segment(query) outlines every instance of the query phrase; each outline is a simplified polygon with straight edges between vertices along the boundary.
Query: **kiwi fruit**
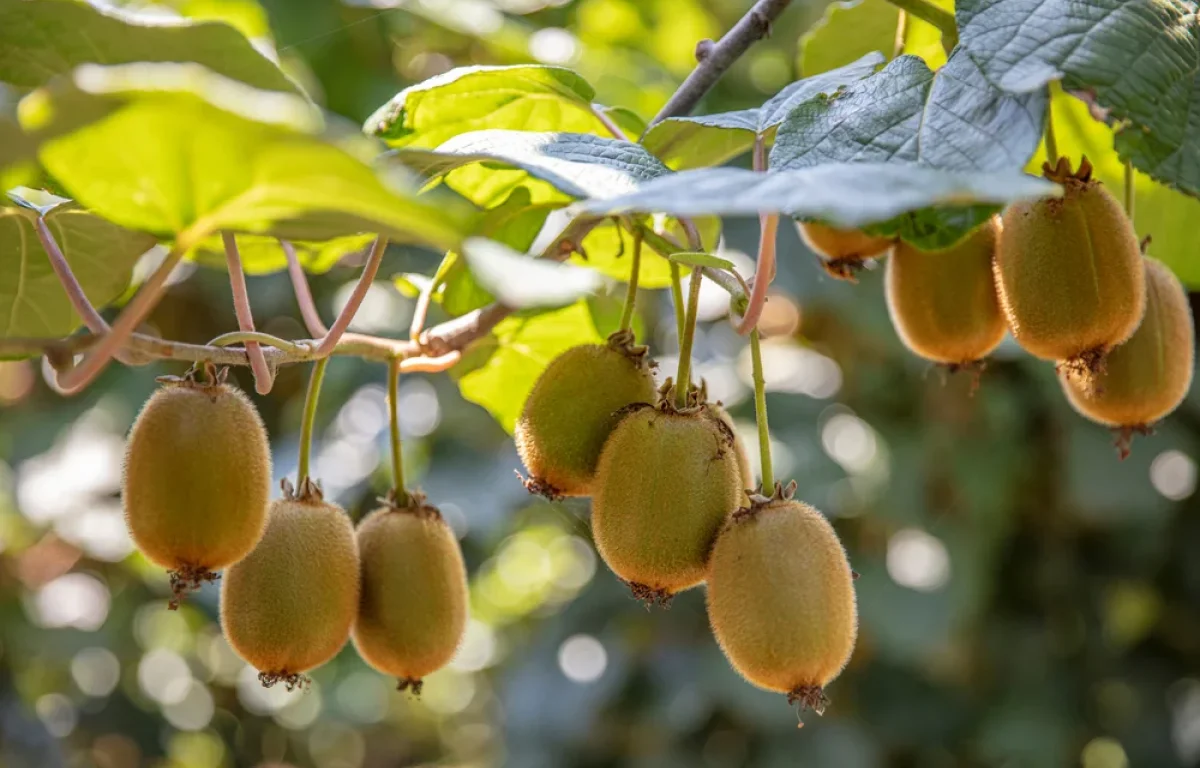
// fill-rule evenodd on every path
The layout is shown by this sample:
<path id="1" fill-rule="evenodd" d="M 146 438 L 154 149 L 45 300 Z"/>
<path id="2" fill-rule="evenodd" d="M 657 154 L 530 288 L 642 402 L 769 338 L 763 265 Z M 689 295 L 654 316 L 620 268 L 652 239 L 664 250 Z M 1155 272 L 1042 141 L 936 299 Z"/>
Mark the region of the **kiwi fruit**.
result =
<path id="1" fill-rule="evenodd" d="M 730 663 L 746 680 L 761 688 L 787 694 L 790 700 L 821 713 L 828 702 L 823 689 L 840 674 L 853 653 L 857 632 L 857 611 L 852 572 L 844 549 L 829 522 L 813 507 L 791 499 L 794 483 L 786 489 L 777 486 L 772 498 L 756 496 L 751 504 L 735 513 L 723 528 L 713 545 L 708 573 L 707 606 L 713 633 Z"/>
<path id="2" fill-rule="evenodd" d="M 938 251 L 923 251 L 903 242 L 896 245 L 887 263 L 885 283 L 887 303 L 894 327 L 906 347 L 922 358 L 954 368 L 972 366 L 986 356 L 1002 341 L 1007 329 L 997 296 L 993 267 L 998 228 L 993 218 L 957 245 Z"/>
<path id="3" fill-rule="evenodd" d="M 518 452 L 529 474 L 524 484 L 530 491 L 551 498 L 588 495 L 603 446 L 616 423 L 616 413 L 629 404 L 654 402 L 656 389 L 645 347 L 634 347 L 632 333 L 626 331 L 613 334 L 606 344 L 582 345 L 569 349 L 554 359 L 537 380 L 526 401 L 515 428 L 515 441 Z"/>
<path id="4" fill-rule="evenodd" d="M 1182 401 L 1188 392 L 1193 374 L 1194 354 L 1194 331 L 1192 313 L 1187 295 L 1180 282 L 1167 266 L 1154 258 L 1144 258 L 1147 301 L 1145 315 L 1139 327 L 1129 339 L 1108 354 L 1103 371 L 1097 373 L 1091 382 L 1082 382 L 1069 370 L 1060 371 L 1059 377 L 1068 400 L 1079 413 L 1098 423 L 1118 430 L 1118 444 L 1124 456 L 1128 454 L 1128 442 L 1134 432 L 1147 432 L 1153 424 L 1172 412 Z"/>
<path id="5" fill-rule="evenodd" d="M 677 410 L 668 395 L 657 406 L 633 405 L 626 409 L 602 451 L 593 490 L 592 527 L 597 550 L 608 566 L 644 601 L 666 604 L 675 593 L 699 584 L 704 578 L 708 551 L 715 536 L 727 517 L 745 501 L 744 482 L 732 431 L 708 404 Z"/>
<path id="6" fill-rule="evenodd" d="M 285 497 L 271 504 L 265 533 L 254 551 L 226 572 L 221 591 L 221 623 L 226 637 L 237 654 L 260 671 L 259 680 L 268 687 L 282 681 L 291 689 L 308 682 L 303 673 L 331 660 L 348 641 L 359 603 L 360 571 L 358 550 L 353 527 L 344 509 L 323 499 L 319 487 L 305 479 L 298 494 L 285 484 Z"/>
<path id="7" fill-rule="evenodd" d="M 807 246 L 820 257 L 822 266 L 832 277 L 855 282 L 855 273 L 862 269 L 866 260 L 884 256 L 893 244 L 892 239 L 870 235 L 860 230 L 838 228 L 817 222 L 798 222 L 799 234 Z"/>
<path id="8" fill-rule="evenodd" d="M 1084 157 L 1077 172 L 1072 173 L 1065 157 L 1054 168 L 1044 165 L 1045 176 L 1063 186 L 1064 196 L 1013 203 L 1005 210 L 994 263 L 1000 301 L 1010 329 L 1017 343 L 1037 358 L 1053 360 L 1084 375 L 1099 371 L 1107 352 L 1130 337 L 1140 323 L 1145 307 L 1145 283 L 1142 259 L 1135 232 L 1120 203 L 1091 174 L 1091 165 Z"/>
<path id="9" fill-rule="evenodd" d="M 709 406 L 717 417 L 727 426 L 728 432 L 733 438 L 733 450 L 736 458 L 742 480 L 741 488 L 748 490 L 754 486 L 754 474 L 751 467 L 744 442 L 737 432 L 732 418 L 719 402 Z"/>
<path id="10" fill-rule="evenodd" d="M 170 608 L 175 609 L 186 592 L 216 578 L 216 571 L 239 561 L 253 549 L 263 534 L 270 494 L 271 460 L 268 437 L 257 410 L 241 390 L 224 382 L 227 368 L 218 373 L 212 365 L 204 367 L 205 381 L 201 381 L 194 371 L 183 377 L 160 377 L 162 385 L 146 402 L 133 425 L 126 447 L 122 488 L 125 519 L 133 541 L 149 560 L 169 570 L 173 594 Z"/>
<path id="11" fill-rule="evenodd" d="M 357 536 L 361 560 L 362 590 L 353 632 L 354 643 L 363 659 L 376 670 L 399 679 L 399 688 L 419 695 L 424 677 L 449 663 L 463 639 L 468 617 L 468 592 L 465 568 L 458 541 L 436 508 L 425 503 L 423 496 L 412 493 L 403 505 L 390 503 L 372 512 L 359 523 Z"/>

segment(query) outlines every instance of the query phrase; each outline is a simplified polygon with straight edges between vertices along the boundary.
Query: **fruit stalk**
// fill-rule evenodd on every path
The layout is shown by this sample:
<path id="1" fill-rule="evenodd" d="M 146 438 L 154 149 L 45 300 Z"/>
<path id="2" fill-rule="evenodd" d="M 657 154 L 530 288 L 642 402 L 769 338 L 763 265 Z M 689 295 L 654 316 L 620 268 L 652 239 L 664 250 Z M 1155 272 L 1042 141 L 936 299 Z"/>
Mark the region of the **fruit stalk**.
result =
<path id="1" fill-rule="evenodd" d="M 755 414 L 759 441 L 761 472 L 761 487 L 763 495 L 769 495 L 774 487 L 774 483 L 765 392 L 765 381 L 763 370 L 759 332 L 757 328 L 750 332 L 750 344 L 752 359 L 753 379 L 755 394 Z"/>
<path id="2" fill-rule="evenodd" d="M 941 34 L 943 48 L 948 56 L 958 43 L 957 27 L 953 13 L 947 11 L 927 0 L 888 0 L 892 5 L 909 14 L 925 21 L 938 29 Z"/>
<path id="3" fill-rule="evenodd" d="M 222 231 L 222 237 L 236 318 L 241 332 L 252 332 L 256 330 L 235 234 L 227 231 Z M 246 340 L 244 344 L 255 383 L 256 392 L 261 395 L 269 394 L 273 383 L 273 375 L 268 365 L 261 347 L 257 341 Z"/>
<path id="4" fill-rule="evenodd" d="M 1124 165 L 1124 206 L 1126 214 L 1132 224 L 1134 220 L 1135 206 L 1135 177 L 1131 159 L 1126 158 Z"/>
<path id="5" fill-rule="evenodd" d="M 689 293 L 685 323 L 679 351 L 680 356 L 675 384 L 676 390 L 676 406 L 681 409 L 686 408 L 688 403 L 688 395 L 690 387 L 690 373 L 693 342 L 698 310 L 699 293 L 703 276 L 700 268 L 694 268 L 691 274 L 689 282 Z"/>
<path id="6" fill-rule="evenodd" d="M 619 326 L 619 330 L 628 330 L 631 326 L 636 304 L 636 298 L 640 274 L 641 253 L 643 241 L 642 229 L 638 228 L 633 235 L 634 239 L 632 253 L 630 278 L 627 287 L 627 291 Z"/>
<path id="7" fill-rule="evenodd" d="M 677 262 L 671 261 L 670 266 L 672 284 L 671 286 L 674 312 L 676 321 L 677 331 L 677 338 L 682 343 L 685 326 L 685 309 L 681 283 L 681 270 L 680 266 Z"/>
<path id="8" fill-rule="evenodd" d="M 388 402 L 390 426 L 391 453 L 395 503 L 400 506 L 408 506 L 409 498 L 403 472 L 402 448 L 400 427 L 398 415 L 398 386 L 400 363 L 398 359 L 389 360 L 388 371 Z"/>
<path id="9" fill-rule="evenodd" d="M 303 489 L 309 476 L 311 445 L 318 399 L 329 358 L 322 358 L 314 362 L 306 395 L 299 450 L 298 473 L 298 480 L 297 487 Z"/>
<path id="10" fill-rule="evenodd" d="M 1048 87 L 1048 104 L 1046 112 L 1046 124 L 1044 133 L 1047 161 L 1051 166 L 1056 166 L 1059 156 L 1055 132 L 1053 122 L 1053 91 Z"/>
<path id="11" fill-rule="evenodd" d="M 908 23 L 908 13 L 904 10 L 899 10 L 898 16 L 896 33 L 894 41 L 893 58 L 898 57 L 903 54 L 905 45 Z"/>

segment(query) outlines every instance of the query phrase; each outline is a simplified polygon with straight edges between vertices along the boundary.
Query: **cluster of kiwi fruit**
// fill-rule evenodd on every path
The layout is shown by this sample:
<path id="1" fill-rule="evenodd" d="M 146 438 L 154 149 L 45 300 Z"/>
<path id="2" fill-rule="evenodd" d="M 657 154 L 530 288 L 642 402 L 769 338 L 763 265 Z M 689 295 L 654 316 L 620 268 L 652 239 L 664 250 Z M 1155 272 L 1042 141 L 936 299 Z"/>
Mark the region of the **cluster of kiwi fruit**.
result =
<path id="1" fill-rule="evenodd" d="M 221 585 L 221 626 L 236 654 L 256 668 L 265 687 L 284 682 L 289 690 L 308 683 L 305 674 L 333 658 L 351 637 L 362 658 L 375 670 L 398 679 L 400 688 L 420 692 L 422 678 L 445 665 L 456 652 L 466 628 L 468 603 L 465 567 L 457 540 L 439 513 L 421 494 L 395 490 L 355 528 L 344 508 L 324 499 L 318 482 L 302 476 L 297 487 L 283 480 L 283 499 L 269 501 L 272 472 L 268 435 L 254 406 L 242 391 L 226 382 L 226 370 L 207 365 L 182 377 L 165 377 L 138 416 L 128 440 L 123 481 L 123 500 L 127 524 L 135 544 L 150 561 L 169 570 L 175 610 L 186 592 L 218 578 L 217 571 L 226 570 Z"/>
<path id="2" fill-rule="evenodd" d="M 1181 403 L 1191 384 L 1194 358 L 1194 327 L 1186 291 L 1167 266 L 1145 254 L 1149 239 L 1139 243 L 1128 215 L 1093 173 L 1086 156 L 1074 172 L 1065 157 L 1044 165 L 1044 176 L 1062 186 L 1064 195 L 1013 204 L 958 243 L 941 251 L 922 251 L 906 243 L 812 221 L 799 223 L 800 234 L 831 275 L 849 279 L 867 260 L 887 257 L 885 287 L 891 319 L 901 340 L 916 355 L 947 367 L 977 370 L 1009 331 L 1017 344 L 1033 356 L 1055 362 L 1060 383 L 1071 405 L 1082 415 L 1115 431 L 1121 457 L 1127 456 L 1132 435 L 1147 432 Z"/>
<path id="3" fill-rule="evenodd" d="M 813 508 L 792 499 L 796 486 L 751 489 L 752 476 L 746 454 L 721 403 L 709 402 L 704 386 L 690 386 L 681 406 L 672 380 L 657 388 L 643 346 L 635 346 L 630 331 L 618 331 L 605 344 L 576 346 L 554 359 L 532 388 L 516 427 L 516 445 L 529 476 L 523 481 L 529 490 L 551 498 L 591 496 L 591 525 L 596 548 L 606 565 L 646 604 L 666 605 L 675 594 L 706 582 L 708 610 L 714 637 L 734 668 L 750 682 L 821 712 L 825 705 L 824 687 L 838 675 L 851 656 L 857 632 L 856 603 L 848 557 L 829 522 Z"/>

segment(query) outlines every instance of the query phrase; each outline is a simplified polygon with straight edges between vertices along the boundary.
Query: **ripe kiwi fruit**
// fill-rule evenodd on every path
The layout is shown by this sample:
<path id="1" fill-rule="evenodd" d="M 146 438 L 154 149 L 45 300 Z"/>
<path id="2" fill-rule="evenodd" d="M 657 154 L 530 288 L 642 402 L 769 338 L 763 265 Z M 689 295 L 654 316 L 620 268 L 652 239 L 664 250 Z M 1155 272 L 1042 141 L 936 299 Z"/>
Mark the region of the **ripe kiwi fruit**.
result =
<path id="1" fill-rule="evenodd" d="M 1091 382 L 1082 382 L 1068 370 L 1058 374 L 1068 400 L 1077 411 L 1089 419 L 1118 430 L 1118 445 L 1123 456 L 1128 454 L 1128 443 L 1134 432 L 1148 432 L 1151 426 L 1173 411 L 1186 396 L 1192 379 L 1194 359 L 1194 329 L 1190 304 L 1184 288 L 1169 268 L 1155 258 L 1144 258 L 1147 301 L 1145 315 L 1140 325 L 1131 337 L 1108 354 L 1103 371 L 1097 373 Z"/>
<path id="2" fill-rule="evenodd" d="M 593 489 L 592 528 L 597 550 L 608 566 L 645 602 L 667 603 L 672 595 L 700 583 L 704 578 L 708 552 L 714 537 L 727 518 L 746 498 L 733 432 L 707 403 L 677 411 L 668 395 L 655 407 L 643 404 L 628 406 L 603 449 Z"/>
<path id="3" fill-rule="evenodd" d="M 754 476 L 743 440 L 737 432 L 732 418 L 719 402 L 709 406 L 718 418 L 725 424 L 733 438 L 732 450 L 734 451 L 742 481 L 741 487 L 747 490 L 752 488 L 754 484 Z"/>
<path id="4" fill-rule="evenodd" d="M 169 606 L 176 609 L 184 593 L 216 578 L 216 571 L 243 559 L 263 536 L 270 494 L 271 460 L 268 437 L 259 414 L 242 390 L 225 383 L 227 368 L 218 372 L 210 365 L 204 368 L 205 382 L 192 372 L 183 377 L 160 377 L 163 384 L 144 405 L 133 426 L 126 447 L 122 492 L 126 522 L 133 541 L 149 560 L 169 570 L 174 596 Z"/>
<path id="5" fill-rule="evenodd" d="M 882 257 L 892 247 L 893 239 L 870 235 L 860 230 L 838 228 L 813 221 L 797 223 L 799 234 L 807 246 L 820 257 L 822 265 L 829 274 L 836 278 L 855 282 L 855 273 L 861 269 L 867 259 Z"/>
<path id="6" fill-rule="evenodd" d="M 895 246 L 886 266 L 886 296 L 891 319 L 901 340 L 914 353 L 923 358 L 955 368 L 973 365 L 989 354 L 1002 340 L 1007 329 L 997 296 L 993 265 L 998 230 L 994 218 L 960 243 L 945 250 L 926 252 L 902 242 Z"/>
<path id="7" fill-rule="evenodd" d="M 285 481 L 284 498 L 271 504 L 266 531 L 256 549 L 226 572 L 221 591 L 221 623 L 226 637 L 237 654 L 260 671 L 259 679 L 267 687 L 283 681 L 289 690 L 308 681 L 303 673 L 332 659 L 348 640 L 359 603 L 360 581 L 359 557 L 353 526 L 342 507 L 324 500 L 318 487 L 306 478 L 296 494 Z"/>
<path id="8" fill-rule="evenodd" d="M 516 448 L 530 476 L 524 482 L 530 491 L 551 498 L 588 495 L 602 448 L 616 422 L 616 413 L 629 404 L 654 402 L 656 389 L 645 347 L 633 347 L 633 333 L 625 331 L 611 335 L 606 344 L 582 345 L 569 349 L 554 359 L 536 381 L 515 427 Z"/>
<path id="9" fill-rule="evenodd" d="M 755 496 L 750 506 L 735 512 L 713 544 L 708 574 L 707 605 L 714 636 L 733 667 L 748 681 L 762 688 L 787 694 L 790 700 L 821 713 L 827 702 L 823 689 L 841 672 L 853 653 L 857 632 L 857 611 L 853 575 L 844 549 L 829 522 L 813 507 L 791 499 L 794 483 L 786 489 L 777 486 L 772 497 Z"/>
<path id="10" fill-rule="evenodd" d="M 377 671 L 398 678 L 400 691 L 408 688 L 419 695 L 423 677 L 443 667 L 453 657 L 463 638 L 468 616 L 468 591 L 465 568 L 458 541 L 436 507 L 426 504 L 421 494 L 411 494 L 402 505 L 393 500 L 361 520 L 357 532 L 361 560 L 362 590 L 353 632 L 354 643 L 363 659 Z"/>
<path id="11" fill-rule="evenodd" d="M 1107 352 L 1130 337 L 1141 321 L 1145 305 L 1145 281 L 1141 255 L 1134 230 L 1120 203 L 1097 181 L 1091 178 L 1091 164 L 1084 158 L 1075 174 L 1064 157 L 1054 168 L 1044 165 L 1045 176 L 1063 186 L 1064 196 L 1013 203 L 1003 214 L 995 265 L 1000 301 L 1014 339 L 1033 356 L 1055 361 L 1085 377 L 1100 370 Z"/>

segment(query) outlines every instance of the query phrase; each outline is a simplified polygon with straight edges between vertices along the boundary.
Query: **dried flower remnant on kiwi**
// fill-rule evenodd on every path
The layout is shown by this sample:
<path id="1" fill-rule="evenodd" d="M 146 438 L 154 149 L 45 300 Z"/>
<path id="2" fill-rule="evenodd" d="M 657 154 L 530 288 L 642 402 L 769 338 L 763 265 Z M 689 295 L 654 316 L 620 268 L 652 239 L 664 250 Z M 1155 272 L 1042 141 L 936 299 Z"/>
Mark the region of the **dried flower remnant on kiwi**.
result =
<path id="1" fill-rule="evenodd" d="M 228 370 L 208 363 L 194 367 L 182 376 L 159 376 L 160 387 L 141 409 L 127 442 L 122 487 L 125 519 L 133 541 L 149 560 L 168 569 L 172 596 L 168 607 L 176 610 L 187 593 L 218 579 L 217 570 L 230 566 L 250 553 L 262 535 L 266 521 L 271 470 L 269 443 L 261 418 L 245 393 L 226 383 Z"/>
<path id="2" fill-rule="evenodd" d="M 528 397 L 516 425 L 514 436 L 518 452 L 528 472 L 522 481 L 530 492 L 552 499 L 588 495 L 603 446 L 616 422 L 615 414 L 630 403 L 653 401 L 655 390 L 651 363 L 645 346 L 635 345 L 631 331 L 617 331 L 604 344 L 582 345 L 569 349 L 556 358 L 539 377 Z"/>

